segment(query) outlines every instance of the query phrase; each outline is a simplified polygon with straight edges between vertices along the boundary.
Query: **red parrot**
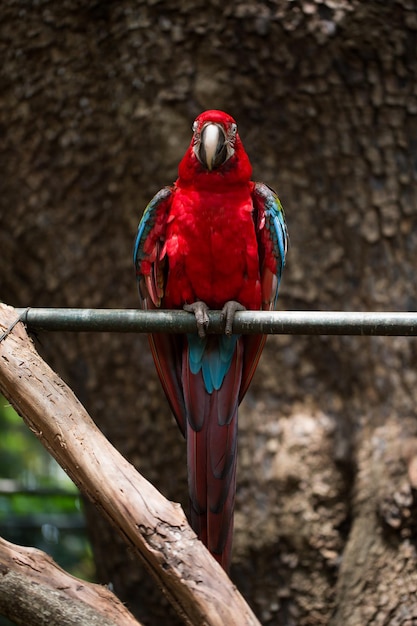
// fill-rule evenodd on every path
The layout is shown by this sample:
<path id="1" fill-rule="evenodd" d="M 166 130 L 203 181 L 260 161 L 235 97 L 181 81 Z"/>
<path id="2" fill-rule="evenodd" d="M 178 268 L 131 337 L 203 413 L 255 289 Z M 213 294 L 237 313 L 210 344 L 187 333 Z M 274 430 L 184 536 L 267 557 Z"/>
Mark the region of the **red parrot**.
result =
<path id="1" fill-rule="evenodd" d="M 252 168 L 239 136 L 235 119 L 220 110 L 209 110 L 199 115 L 194 123 L 191 143 L 180 163 L 178 178 L 174 184 L 159 191 L 146 208 L 139 226 L 134 249 L 134 258 L 142 308 L 184 309 L 195 314 L 198 333 L 185 335 L 153 334 L 149 336 L 152 353 L 161 382 L 182 433 L 186 437 L 191 526 L 227 572 L 230 565 L 236 480 L 238 406 L 249 386 L 266 339 L 263 335 L 232 335 L 233 316 L 237 310 L 270 310 L 275 307 L 281 275 L 284 265 L 288 239 L 283 210 L 276 194 L 266 184 L 251 182 Z M 206 335 L 209 309 L 221 309 L 225 322 L 225 335 Z"/>

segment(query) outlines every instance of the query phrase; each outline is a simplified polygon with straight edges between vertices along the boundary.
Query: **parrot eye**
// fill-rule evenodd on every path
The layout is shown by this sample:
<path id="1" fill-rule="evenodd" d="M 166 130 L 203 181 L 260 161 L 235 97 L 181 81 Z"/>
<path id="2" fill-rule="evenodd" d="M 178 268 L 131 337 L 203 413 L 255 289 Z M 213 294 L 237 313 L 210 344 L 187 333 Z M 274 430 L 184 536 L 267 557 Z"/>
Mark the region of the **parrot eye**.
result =
<path id="1" fill-rule="evenodd" d="M 194 120 L 192 127 L 192 131 L 195 132 L 197 130 L 198 126 L 197 119 L 195 122 Z"/>
<path id="2" fill-rule="evenodd" d="M 237 131 L 237 125 L 234 123 L 232 123 L 231 126 L 231 133 L 232 135 L 236 135 Z"/>

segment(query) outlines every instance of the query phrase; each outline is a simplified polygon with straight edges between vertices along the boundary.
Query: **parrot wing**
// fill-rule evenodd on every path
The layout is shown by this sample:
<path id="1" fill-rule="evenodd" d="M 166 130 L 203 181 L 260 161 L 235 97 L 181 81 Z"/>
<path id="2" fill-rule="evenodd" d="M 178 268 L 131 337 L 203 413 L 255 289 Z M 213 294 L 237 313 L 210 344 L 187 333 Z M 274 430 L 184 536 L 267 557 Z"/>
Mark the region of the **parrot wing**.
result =
<path id="1" fill-rule="evenodd" d="M 257 234 L 262 298 L 262 310 L 275 310 L 282 272 L 285 264 L 285 260 L 288 244 L 288 235 L 283 208 L 277 195 L 270 187 L 262 183 L 255 183 L 252 194 L 255 228 Z M 239 396 L 239 402 L 243 399 L 254 374 L 266 340 L 266 335 L 247 335 L 243 338 L 245 347 L 241 386 Z"/>
<path id="2" fill-rule="evenodd" d="M 254 187 L 253 198 L 255 213 L 255 225 L 258 241 L 262 295 L 262 310 L 271 310 L 276 308 L 279 286 L 284 266 L 288 243 L 288 235 L 283 208 L 277 195 L 271 188 L 262 183 L 256 183 Z"/>
<path id="3" fill-rule="evenodd" d="M 139 225 L 134 247 L 133 257 L 138 281 L 141 309 L 152 309 L 159 308 L 163 300 L 167 271 L 167 261 L 165 251 L 165 239 L 168 217 L 174 191 L 173 187 L 165 187 L 158 192 L 147 206 Z M 185 409 L 181 378 L 182 340 L 180 336 L 163 333 L 148 334 L 150 346 L 160 380 L 180 429 L 185 435 Z"/>
<path id="4" fill-rule="evenodd" d="M 169 210 L 172 202 L 173 192 L 172 187 L 163 187 L 153 198 L 146 207 L 139 225 L 134 247 L 133 259 L 139 286 L 139 292 L 142 308 L 149 308 L 160 307 L 164 291 L 166 276 L 166 263 L 164 247 L 166 228 Z M 153 307 L 148 305 L 148 299 L 152 301 Z"/>

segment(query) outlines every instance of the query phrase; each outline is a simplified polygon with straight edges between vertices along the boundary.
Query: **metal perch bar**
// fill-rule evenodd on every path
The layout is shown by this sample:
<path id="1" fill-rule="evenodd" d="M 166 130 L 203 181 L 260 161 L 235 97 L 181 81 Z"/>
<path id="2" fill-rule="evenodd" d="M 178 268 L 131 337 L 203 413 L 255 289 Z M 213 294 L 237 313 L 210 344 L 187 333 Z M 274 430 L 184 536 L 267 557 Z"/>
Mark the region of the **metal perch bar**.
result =
<path id="1" fill-rule="evenodd" d="M 417 312 L 355 312 L 287 311 L 283 312 L 243 311 L 236 314 L 232 332 L 239 334 L 256 334 L 335 335 L 394 336 L 417 336 Z M 104 332 L 123 332 L 146 333 L 152 332 L 189 333 L 197 332 L 195 318 L 189 313 L 177 310 L 158 310 L 146 311 L 131 309 L 29 308 L 25 309 L 16 309 L 22 322 L 26 324 L 30 330 Z M 223 332 L 224 325 L 220 311 L 211 311 L 209 315 L 210 321 L 207 329 L 208 333 L 218 334 Z"/>

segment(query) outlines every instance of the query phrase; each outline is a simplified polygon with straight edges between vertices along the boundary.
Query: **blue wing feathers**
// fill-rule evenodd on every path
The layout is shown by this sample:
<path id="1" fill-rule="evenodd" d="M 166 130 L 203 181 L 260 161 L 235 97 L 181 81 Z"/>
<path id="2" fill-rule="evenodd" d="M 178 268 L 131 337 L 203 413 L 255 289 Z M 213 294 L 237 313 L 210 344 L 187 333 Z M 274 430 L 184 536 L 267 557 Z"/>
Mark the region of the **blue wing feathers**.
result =
<path id="1" fill-rule="evenodd" d="M 261 197 L 263 198 L 264 202 L 265 225 L 269 233 L 269 235 L 274 245 L 274 251 L 276 255 L 278 263 L 277 264 L 281 275 L 285 260 L 288 237 L 283 208 L 275 192 L 265 185 L 257 183 L 256 189 L 258 192 L 262 189 Z"/>
<path id="2" fill-rule="evenodd" d="M 274 273 L 276 277 L 276 286 L 275 293 L 269 295 L 275 307 L 278 294 L 278 289 L 284 267 L 288 243 L 288 235 L 283 208 L 278 197 L 274 191 L 266 185 L 262 183 L 256 183 L 254 188 L 253 199 L 255 211 L 256 226 L 258 237 L 259 250 L 261 261 L 261 275 L 269 270 L 274 266 Z"/>
<path id="3" fill-rule="evenodd" d="M 134 246 L 133 257 L 133 262 L 138 270 L 141 261 L 145 258 L 144 247 L 146 241 L 156 224 L 159 210 L 172 194 L 172 187 L 164 187 L 154 196 L 145 209 L 141 220 L 139 224 Z"/>
<path id="4" fill-rule="evenodd" d="M 277 242 L 279 253 L 280 261 L 277 265 L 278 273 L 278 280 L 280 280 L 285 263 L 285 259 L 287 247 L 287 236 L 286 227 L 283 216 L 282 210 L 276 215 L 274 215 L 273 219 L 275 230 L 277 237 Z"/>

